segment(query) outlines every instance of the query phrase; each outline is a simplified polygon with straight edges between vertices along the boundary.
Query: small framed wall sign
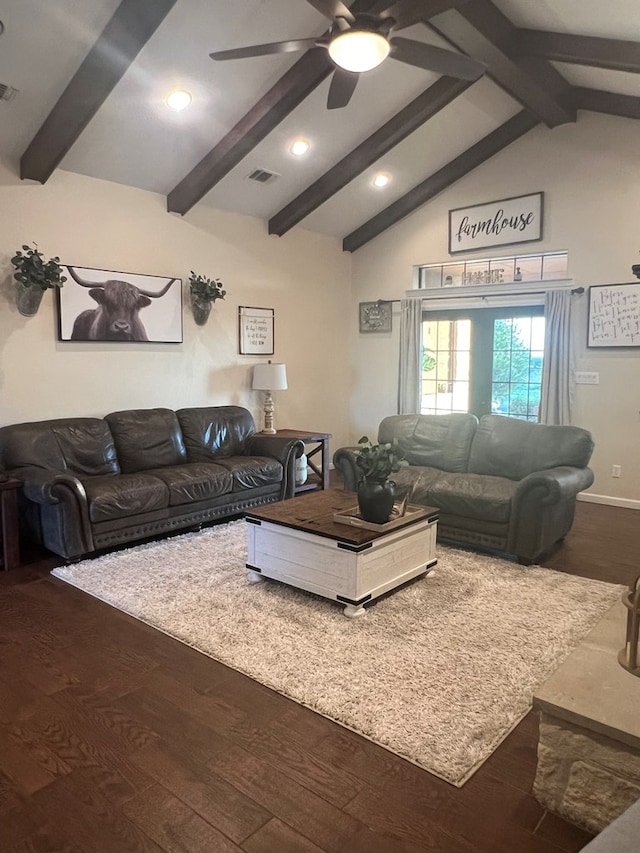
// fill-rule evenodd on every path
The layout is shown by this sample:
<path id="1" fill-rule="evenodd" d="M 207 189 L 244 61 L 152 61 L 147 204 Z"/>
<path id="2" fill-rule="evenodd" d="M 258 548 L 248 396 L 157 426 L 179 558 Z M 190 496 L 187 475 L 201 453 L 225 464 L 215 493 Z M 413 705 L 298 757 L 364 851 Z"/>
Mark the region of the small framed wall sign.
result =
<path id="1" fill-rule="evenodd" d="M 543 212 L 543 192 L 539 192 L 528 195 L 498 200 L 473 206 L 449 210 L 449 253 L 453 254 L 494 247 L 542 240 Z"/>
<path id="2" fill-rule="evenodd" d="M 640 347 L 640 283 L 622 283 L 620 284 L 598 285 L 589 287 L 589 309 L 587 346 L 591 348 L 604 347 Z"/>
<path id="3" fill-rule="evenodd" d="M 359 331 L 362 333 L 380 333 L 392 331 L 392 306 L 391 302 L 379 301 L 373 302 L 363 302 L 359 304 Z"/>
<path id="4" fill-rule="evenodd" d="M 250 355 L 274 355 L 274 309 L 239 306 L 239 353 Z"/>

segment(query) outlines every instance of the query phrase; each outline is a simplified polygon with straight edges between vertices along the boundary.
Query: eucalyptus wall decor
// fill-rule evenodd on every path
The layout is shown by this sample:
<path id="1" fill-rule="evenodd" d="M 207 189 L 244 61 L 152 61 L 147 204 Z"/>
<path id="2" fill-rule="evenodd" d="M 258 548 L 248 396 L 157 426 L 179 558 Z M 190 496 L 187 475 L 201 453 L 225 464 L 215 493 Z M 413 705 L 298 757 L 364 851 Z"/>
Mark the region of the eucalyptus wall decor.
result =
<path id="1" fill-rule="evenodd" d="M 36 243 L 34 249 L 25 244 L 10 260 L 15 269 L 13 277 L 16 282 L 16 302 L 19 312 L 24 316 L 32 316 L 36 314 L 46 289 L 60 288 L 67 279 L 62 273 L 60 259 L 57 255 L 46 262 Z"/>
<path id="2" fill-rule="evenodd" d="M 212 279 L 207 277 L 202 276 L 191 271 L 189 282 L 190 286 L 191 305 L 194 318 L 197 325 L 203 325 L 207 322 L 212 306 L 217 299 L 224 299 L 226 292 L 222 287 L 222 282 L 217 278 Z"/>

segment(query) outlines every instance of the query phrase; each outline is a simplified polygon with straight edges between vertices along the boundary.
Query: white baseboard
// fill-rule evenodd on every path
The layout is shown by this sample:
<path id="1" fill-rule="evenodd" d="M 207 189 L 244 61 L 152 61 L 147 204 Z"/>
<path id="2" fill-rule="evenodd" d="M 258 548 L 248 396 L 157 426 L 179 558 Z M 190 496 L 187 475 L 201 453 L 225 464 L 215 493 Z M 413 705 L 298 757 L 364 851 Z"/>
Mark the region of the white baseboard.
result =
<path id="1" fill-rule="evenodd" d="M 608 505 L 639 510 L 640 510 L 640 500 L 619 498 L 611 496 L 591 493 L 579 493 L 576 500 L 582 501 Z"/>

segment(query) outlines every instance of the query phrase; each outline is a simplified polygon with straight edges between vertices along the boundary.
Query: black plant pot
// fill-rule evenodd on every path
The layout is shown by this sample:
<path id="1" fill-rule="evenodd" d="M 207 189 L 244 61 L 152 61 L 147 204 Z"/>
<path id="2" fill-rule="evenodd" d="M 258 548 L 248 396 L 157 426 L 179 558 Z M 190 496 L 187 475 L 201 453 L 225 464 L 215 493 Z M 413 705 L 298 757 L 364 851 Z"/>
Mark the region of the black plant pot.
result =
<path id="1" fill-rule="evenodd" d="M 361 517 L 366 521 L 381 524 L 386 523 L 390 518 L 394 504 L 396 485 L 394 481 L 388 480 L 381 484 L 362 481 L 358 487 L 358 504 Z"/>

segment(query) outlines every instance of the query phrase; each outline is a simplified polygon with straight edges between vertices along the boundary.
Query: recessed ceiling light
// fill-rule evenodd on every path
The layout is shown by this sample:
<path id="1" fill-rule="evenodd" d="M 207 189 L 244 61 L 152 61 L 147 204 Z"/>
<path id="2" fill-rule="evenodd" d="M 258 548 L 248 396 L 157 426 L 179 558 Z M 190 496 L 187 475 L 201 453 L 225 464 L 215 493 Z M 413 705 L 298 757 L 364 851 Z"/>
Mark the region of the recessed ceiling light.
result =
<path id="1" fill-rule="evenodd" d="M 372 183 L 375 187 L 379 188 L 383 188 L 387 186 L 390 180 L 390 176 L 385 173 L 379 173 L 374 176 Z"/>
<path id="2" fill-rule="evenodd" d="M 292 143 L 290 147 L 290 151 L 293 155 L 298 156 L 302 156 L 307 153 L 310 147 L 310 143 L 306 139 L 299 138 Z"/>
<path id="3" fill-rule="evenodd" d="M 185 90 L 175 90 L 170 92 L 166 98 L 167 105 L 172 109 L 176 111 L 181 111 L 190 105 L 192 101 L 192 97 L 190 93 Z"/>

